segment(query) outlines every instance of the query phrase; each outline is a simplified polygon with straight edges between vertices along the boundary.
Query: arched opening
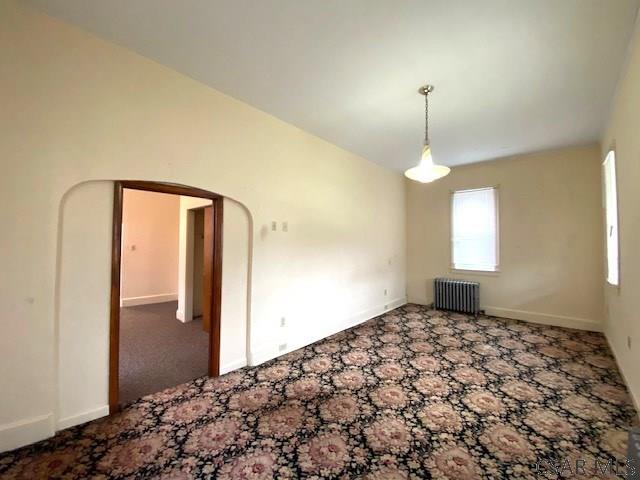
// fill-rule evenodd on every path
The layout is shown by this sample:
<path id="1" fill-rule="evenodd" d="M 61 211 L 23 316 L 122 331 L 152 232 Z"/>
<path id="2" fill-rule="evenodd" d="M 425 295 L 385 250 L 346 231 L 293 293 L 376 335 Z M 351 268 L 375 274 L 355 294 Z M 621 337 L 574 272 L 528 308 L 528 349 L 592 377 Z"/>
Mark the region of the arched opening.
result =
<path id="1" fill-rule="evenodd" d="M 56 278 L 54 336 L 54 366 L 56 391 L 55 430 L 62 430 L 109 414 L 109 395 L 110 299 L 112 252 L 112 232 L 114 201 L 114 179 L 95 179 L 84 181 L 69 187 L 62 196 L 59 205 L 56 257 Z M 224 245 L 219 370 L 221 375 L 246 366 L 255 355 L 251 353 L 251 289 L 253 246 L 253 214 L 244 203 L 227 195 L 221 195 L 224 205 L 223 241 Z M 201 375 L 208 374 L 205 363 Z M 127 296 L 123 288 L 122 295 Z"/>

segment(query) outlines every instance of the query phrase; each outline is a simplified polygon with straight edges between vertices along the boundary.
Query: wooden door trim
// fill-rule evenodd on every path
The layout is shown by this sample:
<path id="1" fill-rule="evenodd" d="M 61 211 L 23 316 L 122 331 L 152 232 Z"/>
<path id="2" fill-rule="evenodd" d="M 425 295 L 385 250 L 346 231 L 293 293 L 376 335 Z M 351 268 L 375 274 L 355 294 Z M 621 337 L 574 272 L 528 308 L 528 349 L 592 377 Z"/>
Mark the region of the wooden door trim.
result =
<path id="1" fill-rule="evenodd" d="M 113 221 L 112 230 L 112 250 L 111 273 L 110 311 L 109 348 L 109 413 L 112 414 L 119 410 L 119 343 L 120 321 L 120 297 L 121 251 L 123 200 L 123 182 L 115 182 L 114 189 Z"/>
<path id="2" fill-rule="evenodd" d="M 130 189 L 203 198 L 212 200 L 214 220 L 213 244 L 213 274 L 211 302 L 202 308 L 209 308 L 211 313 L 211 327 L 209 333 L 209 359 L 208 372 L 211 377 L 219 376 L 222 275 L 223 204 L 223 197 L 212 192 L 179 184 L 145 181 L 114 181 L 114 204 L 113 208 L 110 311 L 109 348 L 109 413 L 113 414 L 120 410 L 119 396 L 119 365 L 121 265 L 122 251 L 121 245 L 122 237 L 123 189 Z"/>
<path id="3" fill-rule="evenodd" d="M 219 376 L 220 366 L 220 344 L 222 289 L 222 263 L 223 241 L 223 198 L 219 197 L 212 200 L 213 213 L 214 217 L 213 222 L 213 274 L 212 283 L 213 285 L 210 306 L 210 314 L 209 349 L 210 353 L 209 358 L 209 376 Z"/>

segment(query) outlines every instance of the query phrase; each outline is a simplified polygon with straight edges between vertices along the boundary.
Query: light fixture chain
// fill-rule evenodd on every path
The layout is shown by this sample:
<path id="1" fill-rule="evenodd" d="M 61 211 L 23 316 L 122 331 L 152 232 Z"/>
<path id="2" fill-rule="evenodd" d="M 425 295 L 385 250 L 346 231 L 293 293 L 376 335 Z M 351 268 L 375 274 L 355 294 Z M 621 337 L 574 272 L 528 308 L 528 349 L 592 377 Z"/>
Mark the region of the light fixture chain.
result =
<path id="1" fill-rule="evenodd" d="M 429 104 L 428 99 L 429 93 L 428 89 L 425 93 L 425 145 L 429 145 L 429 140 L 428 121 L 428 108 Z"/>

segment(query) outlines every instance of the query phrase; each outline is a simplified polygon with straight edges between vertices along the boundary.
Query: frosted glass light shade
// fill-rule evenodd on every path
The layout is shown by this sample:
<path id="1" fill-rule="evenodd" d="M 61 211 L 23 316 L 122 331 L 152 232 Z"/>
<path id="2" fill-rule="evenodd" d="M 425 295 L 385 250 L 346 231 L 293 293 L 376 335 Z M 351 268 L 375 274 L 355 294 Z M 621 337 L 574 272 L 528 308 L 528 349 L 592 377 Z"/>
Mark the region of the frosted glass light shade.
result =
<path id="1" fill-rule="evenodd" d="M 423 149 L 421 161 L 416 167 L 412 167 L 405 171 L 405 176 L 409 179 L 423 183 L 428 183 L 444 177 L 450 173 L 450 168 L 446 166 L 434 164 L 429 145 L 425 145 Z"/>

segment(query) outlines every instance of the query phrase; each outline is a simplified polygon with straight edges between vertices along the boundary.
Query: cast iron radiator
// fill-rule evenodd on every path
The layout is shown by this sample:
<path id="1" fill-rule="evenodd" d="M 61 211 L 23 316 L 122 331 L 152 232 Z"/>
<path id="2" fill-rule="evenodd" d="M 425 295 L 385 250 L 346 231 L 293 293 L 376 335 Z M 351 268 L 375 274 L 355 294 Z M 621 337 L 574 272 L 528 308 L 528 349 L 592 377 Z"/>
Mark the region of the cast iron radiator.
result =
<path id="1" fill-rule="evenodd" d="M 434 308 L 441 310 L 448 310 L 472 314 L 477 316 L 480 311 L 479 283 L 475 282 L 442 278 L 436 278 L 434 281 Z"/>

